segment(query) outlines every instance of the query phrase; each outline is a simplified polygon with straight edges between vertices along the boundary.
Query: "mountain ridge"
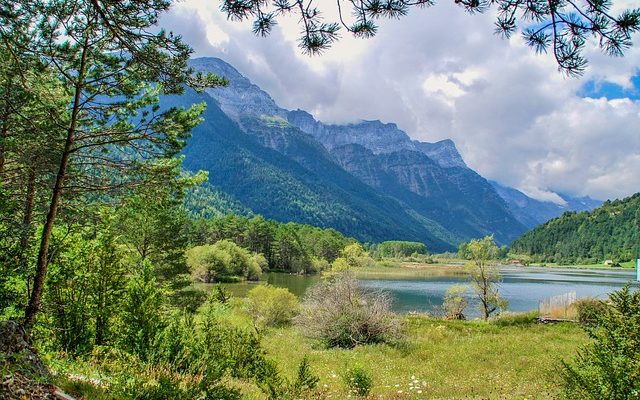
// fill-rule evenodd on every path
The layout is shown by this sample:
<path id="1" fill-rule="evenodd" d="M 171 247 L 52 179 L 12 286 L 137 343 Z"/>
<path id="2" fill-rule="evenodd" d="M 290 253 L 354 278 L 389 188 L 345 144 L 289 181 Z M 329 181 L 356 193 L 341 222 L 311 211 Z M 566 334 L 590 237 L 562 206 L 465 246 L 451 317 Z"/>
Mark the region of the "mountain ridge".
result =
<path id="1" fill-rule="evenodd" d="M 228 171 L 229 179 L 251 182 L 259 187 L 260 181 L 254 174 L 266 174 L 265 186 L 281 203 L 268 205 L 256 195 L 260 188 L 213 178 L 215 188 L 226 191 L 253 211 L 282 221 L 287 220 L 333 227 L 357 238 L 373 241 L 389 237 L 385 232 L 400 235 L 392 239 L 423 240 L 441 248 L 454 249 L 461 241 L 494 233 L 498 242 L 506 244 L 528 229 L 509 203 L 510 196 L 502 196 L 493 185 L 466 165 L 454 142 L 448 139 L 433 143 L 422 142 L 412 139 L 394 123 L 386 123 L 376 120 L 341 125 L 321 123 L 305 110 L 287 110 L 281 107 L 263 90 L 223 60 L 216 58 L 192 59 L 191 64 L 197 71 L 211 72 L 229 79 L 229 87 L 207 90 L 198 97 L 215 109 L 193 133 L 198 138 L 189 143 L 185 152 L 185 166 L 215 172 L 216 168 Z M 233 148 L 243 141 L 244 162 L 238 162 L 230 152 L 224 152 L 243 171 L 233 171 L 210 156 L 205 164 L 194 159 L 223 139 Z M 384 228 L 375 223 L 365 228 L 361 224 L 370 218 L 385 222 Z M 221 129 L 206 119 L 228 119 Z M 342 218 L 341 213 L 357 221 L 351 226 Z M 323 204 L 324 212 L 310 206 L 305 206 L 305 202 L 316 205 Z M 251 140 L 252 146 L 245 146 Z M 356 215 L 362 212 L 370 215 Z"/>

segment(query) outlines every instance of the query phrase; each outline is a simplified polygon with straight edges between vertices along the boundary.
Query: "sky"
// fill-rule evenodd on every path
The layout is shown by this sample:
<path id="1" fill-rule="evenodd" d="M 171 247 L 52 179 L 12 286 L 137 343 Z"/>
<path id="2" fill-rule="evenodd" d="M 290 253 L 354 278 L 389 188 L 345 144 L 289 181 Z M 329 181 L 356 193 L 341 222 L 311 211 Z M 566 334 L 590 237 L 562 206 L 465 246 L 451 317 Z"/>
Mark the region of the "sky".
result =
<path id="1" fill-rule="evenodd" d="M 633 37 L 636 44 L 622 59 L 605 56 L 594 44 L 585 53 L 591 64 L 581 78 L 570 78 L 559 72 L 552 55 L 537 54 L 516 35 L 507 40 L 493 34 L 495 17 L 493 12 L 470 15 L 450 0 L 425 9 L 414 9 L 402 19 L 382 21 L 377 36 L 360 40 L 344 32 L 340 41 L 320 56 L 305 56 L 297 46 L 299 28 L 294 18 L 283 18 L 268 38 L 256 37 L 251 31 L 250 24 L 226 20 L 216 0 L 182 0 L 159 22 L 162 26 L 182 36 L 195 50 L 194 56 L 214 56 L 222 58 L 271 95 L 280 106 L 289 109 L 304 109 L 325 123 L 344 123 L 368 120 L 394 122 L 413 139 L 430 142 L 451 138 L 469 166 L 485 177 L 516 188 L 537 199 L 562 202 L 556 193 L 605 199 L 621 198 L 640 191 L 640 34 Z M 317 0 L 316 4 L 331 18 L 336 3 L 328 0 Z M 636 0 L 614 0 L 613 11 L 637 6 Z"/>

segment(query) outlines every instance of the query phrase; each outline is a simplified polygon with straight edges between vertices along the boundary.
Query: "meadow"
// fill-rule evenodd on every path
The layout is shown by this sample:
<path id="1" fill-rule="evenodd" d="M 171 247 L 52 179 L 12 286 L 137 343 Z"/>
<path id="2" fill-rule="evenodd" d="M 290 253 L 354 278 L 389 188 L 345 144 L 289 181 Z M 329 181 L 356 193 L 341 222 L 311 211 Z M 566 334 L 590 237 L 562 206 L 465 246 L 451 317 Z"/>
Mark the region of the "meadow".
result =
<path id="1" fill-rule="evenodd" d="M 359 366 L 365 369 L 374 381 L 369 399 L 553 399 L 561 396 L 561 383 L 557 378 L 562 359 L 569 360 L 587 339 L 580 326 L 573 323 L 540 324 L 535 313 L 505 314 L 488 322 L 478 320 L 468 321 L 449 321 L 416 314 L 403 316 L 403 337 L 394 343 L 358 346 L 352 349 L 326 348 L 319 343 L 307 338 L 294 326 L 260 329 L 261 343 L 269 358 L 275 361 L 283 375 L 293 381 L 302 357 L 308 357 L 313 373 L 319 377 L 318 389 L 307 397 L 317 399 L 340 399 L 356 397 L 345 384 L 344 375 L 348 369 Z M 46 360 L 58 373 L 56 383 L 69 393 L 99 399 L 110 399 L 109 392 L 95 382 L 109 382 L 109 370 L 91 359 L 70 361 L 51 354 Z M 246 329 L 255 329 L 245 309 L 245 299 L 235 297 L 225 306 L 221 306 L 217 313 L 221 324 L 237 326 Z M 226 384 L 241 390 L 244 399 L 267 399 L 263 391 L 251 381 L 227 378 Z"/>

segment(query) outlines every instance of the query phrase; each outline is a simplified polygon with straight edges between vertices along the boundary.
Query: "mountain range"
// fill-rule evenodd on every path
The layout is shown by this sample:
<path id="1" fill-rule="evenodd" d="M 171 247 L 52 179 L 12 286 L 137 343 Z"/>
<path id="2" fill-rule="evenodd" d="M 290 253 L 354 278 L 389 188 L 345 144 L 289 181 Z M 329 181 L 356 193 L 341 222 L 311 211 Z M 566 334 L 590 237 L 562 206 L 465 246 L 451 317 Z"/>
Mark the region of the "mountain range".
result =
<path id="1" fill-rule="evenodd" d="M 281 221 L 294 221 L 324 227 L 331 227 L 365 242 L 376 242 L 393 239 L 418 241 L 427 244 L 430 251 L 454 250 L 460 242 L 492 233 L 499 243 L 507 244 L 527 230 L 566 211 L 591 209 L 601 203 L 588 198 L 575 199 L 565 195 L 563 205 L 535 200 L 518 191 L 487 180 L 468 167 L 451 139 L 430 143 L 413 140 L 393 123 L 370 121 L 339 125 L 322 123 L 304 110 L 287 110 L 279 106 L 269 95 L 227 63 L 217 58 L 198 58 L 190 63 L 198 71 L 214 73 L 229 80 L 228 87 L 208 89 L 202 94 L 189 90 L 182 96 L 169 96 L 162 99 L 163 106 L 187 106 L 201 101 L 207 104 L 202 123 L 195 128 L 184 151 L 186 169 L 209 171 L 209 183 L 213 192 L 224 194 L 224 198 L 252 212 Z"/>

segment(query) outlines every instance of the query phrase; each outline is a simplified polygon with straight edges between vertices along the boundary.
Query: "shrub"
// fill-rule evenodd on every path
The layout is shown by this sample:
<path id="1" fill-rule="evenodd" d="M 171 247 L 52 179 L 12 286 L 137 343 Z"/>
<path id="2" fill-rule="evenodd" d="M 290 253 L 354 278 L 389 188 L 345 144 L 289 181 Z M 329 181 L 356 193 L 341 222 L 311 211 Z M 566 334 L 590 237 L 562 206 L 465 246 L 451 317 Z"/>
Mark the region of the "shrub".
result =
<path id="1" fill-rule="evenodd" d="M 298 367 L 296 378 L 291 387 L 291 391 L 292 391 L 294 395 L 299 395 L 304 392 L 312 390 L 316 387 L 319 381 L 319 377 L 314 374 L 311 369 L 307 356 L 305 355 L 301 361 Z"/>
<path id="2" fill-rule="evenodd" d="M 174 397 L 168 396 L 174 394 L 171 390 L 176 389 L 172 383 L 172 377 L 183 375 L 197 381 L 191 385 L 206 385 L 212 393 L 225 393 L 219 383 L 221 377 L 226 376 L 243 379 L 251 379 L 271 398 L 281 398 L 281 394 L 288 390 L 288 383 L 280 375 L 275 363 L 267 358 L 257 335 L 249 331 L 221 324 L 217 316 L 219 304 L 215 303 L 208 303 L 197 323 L 191 314 L 174 314 L 164 330 L 159 334 L 151 350 L 150 361 L 156 366 L 166 366 L 171 372 L 163 386 L 149 388 L 160 396 L 164 393 L 170 398 L 200 398 L 191 396 L 189 392 L 176 392 Z M 214 395 L 205 398 L 218 398 Z M 162 397 L 146 397 L 150 398 L 164 398 Z"/>
<path id="3" fill-rule="evenodd" d="M 391 303 L 391 298 L 386 292 L 366 290 L 358 287 L 356 279 L 350 273 L 342 273 L 325 280 L 308 290 L 301 307 L 301 313 L 296 319 L 297 324 L 307 336 L 320 340 L 329 347 L 341 347 L 350 348 L 360 344 L 380 343 L 389 341 L 398 337 L 400 325 L 399 319 L 390 311 Z"/>
<path id="4" fill-rule="evenodd" d="M 602 312 L 595 315 L 591 323 L 582 325 L 592 341 L 580 349 L 574 360 L 567 362 L 563 361 L 562 376 L 564 380 L 565 393 L 568 398 L 581 399 L 637 399 L 640 391 L 640 291 L 636 289 L 632 292 L 629 284 L 621 290 L 611 293 L 609 297 L 610 303 L 606 305 Z"/>
<path id="5" fill-rule="evenodd" d="M 365 397 L 369 395 L 373 384 L 373 380 L 370 374 L 367 370 L 360 366 L 354 366 L 353 368 L 347 369 L 343 376 L 343 379 L 350 392 L 358 396 Z"/>
<path id="6" fill-rule="evenodd" d="M 349 268 L 357 268 L 373 266 L 374 261 L 360 244 L 354 243 L 345 247 L 341 252 L 341 256 L 345 261 Z"/>
<path id="7" fill-rule="evenodd" d="M 519 313 L 510 313 L 512 312 L 501 313 L 500 316 L 493 320 L 492 323 L 499 326 L 522 326 L 531 325 L 537 322 L 540 316 L 538 311 L 529 311 L 531 312 Z"/>
<path id="8" fill-rule="evenodd" d="M 572 304 L 576 311 L 578 321 L 583 324 L 592 324 L 596 322 L 599 315 L 601 315 L 607 311 L 607 305 L 603 301 L 592 298 L 584 298 L 576 301 Z"/>
<path id="9" fill-rule="evenodd" d="M 158 287 L 153 272 L 153 267 L 145 261 L 138 272 L 131 279 L 128 283 L 125 290 L 121 320 L 121 346 L 125 349 L 145 360 L 152 348 L 153 342 L 163 326 L 161 311 L 164 305 L 165 291 Z"/>
<path id="10" fill-rule="evenodd" d="M 319 273 L 323 271 L 331 269 L 331 265 L 326 259 L 322 258 L 311 258 L 309 268 L 307 268 L 307 273 Z"/>
<path id="11" fill-rule="evenodd" d="M 462 285 L 453 285 L 447 289 L 444 299 L 443 308 L 446 318 L 453 320 L 465 320 L 464 312 L 468 305 L 466 294 L 469 287 Z"/>
<path id="12" fill-rule="evenodd" d="M 261 265 L 266 264 L 266 259 L 260 255 L 253 255 L 247 250 L 238 246 L 234 242 L 227 240 L 221 240 L 212 245 L 196 246 L 186 251 L 187 263 L 192 273 L 196 278 L 206 282 L 219 282 L 234 281 L 240 279 L 258 280 L 262 272 Z"/>
<path id="13" fill-rule="evenodd" d="M 290 324 L 293 318 L 298 313 L 299 303 L 297 299 L 288 289 L 275 287 L 268 285 L 261 285 L 252 289 L 247 296 L 247 310 L 251 316 L 255 326 L 282 326 Z"/>
<path id="14" fill-rule="evenodd" d="M 396 268 L 401 266 L 400 262 L 396 261 L 397 260 L 383 259 L 385 260 L 378 261 L 376 264 L 377 267 L 390 268 Z"/>
<path id="15" fill-rule="evenodd" d="M 190 313 L 195 313 L 200 306 L 206 302 L 207 298 L 207 293 L 202 289 L 187 287 L 172 292 L 170 296 L 171 304 L 173 306 Z"/>

